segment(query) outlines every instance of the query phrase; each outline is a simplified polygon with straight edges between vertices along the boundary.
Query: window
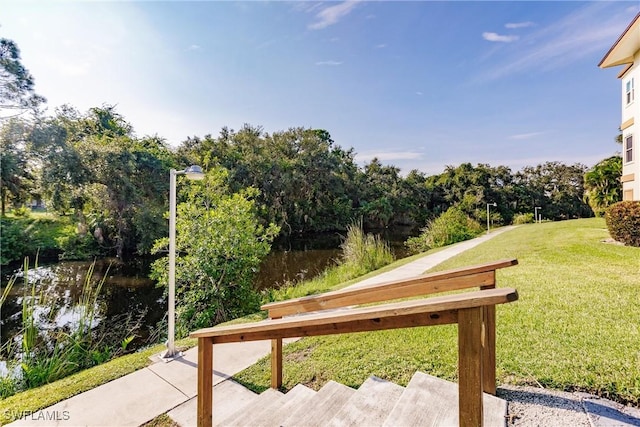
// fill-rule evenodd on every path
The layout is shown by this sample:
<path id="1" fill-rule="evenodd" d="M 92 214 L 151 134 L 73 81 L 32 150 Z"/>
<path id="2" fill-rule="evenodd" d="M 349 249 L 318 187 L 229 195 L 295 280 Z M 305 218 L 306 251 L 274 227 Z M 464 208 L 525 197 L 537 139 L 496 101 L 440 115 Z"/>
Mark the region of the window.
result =
<path id="1" fill-rule="evenodd" d="M 628 163 L 633 161 L 633 137 L 632 135 L 628 135 L 625 139 L 624 155 L 625 163 Z"/>
<path id="2" fill-rule="evenodd" d="M 629 104 L 634 101 L 634 78 L 630 78 L 626 83 L 625 91 L 626 93 L 626 104 Z"/>

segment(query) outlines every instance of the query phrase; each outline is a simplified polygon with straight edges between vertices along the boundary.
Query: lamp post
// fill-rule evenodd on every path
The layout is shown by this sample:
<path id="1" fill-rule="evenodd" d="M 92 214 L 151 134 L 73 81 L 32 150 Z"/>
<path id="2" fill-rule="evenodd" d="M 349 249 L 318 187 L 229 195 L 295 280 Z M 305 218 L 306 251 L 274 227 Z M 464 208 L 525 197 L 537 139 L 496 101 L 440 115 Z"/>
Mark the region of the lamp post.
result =
<path id="1" fill-rule="evenodd" d="M 200 166 L 193 165 L 182 171 L 178 171 L 174 169 L 170 169 L 170 182 L 169 205 L 170 214 L 169 219 L 169 262 L 168 283 L 169 287 L 168 294 L 168 331 L 167 350 L 161 356 L 165 361 L 169 361 L 176 357 L 175 340 L 175 263 L 176 241 L 176 175 L 186 175 L 188 179 L 197 180 L 202 180 L 205 176 Z"/>
<path id="2" fill-rule="evenodd" d="M 496 207 L 497 205 L 497 203 L 495 202 L 493 203 L 487 203 L 487 234 L 489 234 L 490 230 L 490 206 Z"/>
<path id="3" fill-rule="evenodd" d="M 535 214 L 534 212 L 534 223 L 537 222 L 539 223 L 540 222 L 538 216 L 538 209 L 542 210 L 541 209 L 541 207 L 535 207 L 534 210 Z"/>

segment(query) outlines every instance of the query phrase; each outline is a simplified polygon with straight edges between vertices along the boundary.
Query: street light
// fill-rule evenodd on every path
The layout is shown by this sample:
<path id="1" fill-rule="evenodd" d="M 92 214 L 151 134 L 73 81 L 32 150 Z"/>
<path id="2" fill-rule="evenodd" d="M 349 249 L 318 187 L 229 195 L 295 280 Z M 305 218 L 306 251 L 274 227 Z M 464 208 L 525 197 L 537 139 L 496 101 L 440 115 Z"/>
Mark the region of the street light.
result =
<path id="1" fill-rule="evenodd" d="M 539 223 L 540 222 L 538 216 L 538 209 L 542 210 L 541 209 L 541 207 L 535 207 L 534 210 L 535 214 L 534 212 L 534 223 L 537 222 Z"/>
<path id="2" fill-rule="evenodd" d="M 487 234 L 489 234 L 490 230 L 490 206 L 496 207 L 497 205 L 497 203 L 495 202 L 493 203 L 487 203 Z"/>
<path id="3" fill-rule="evenodd" d="M 170 169 L 170 183 L 169 206 L 170 211 L 169 224 L 169 268 L 168 281 L 169 287 L 168 294 L 168 331 L 167 350 L 161 356 L 163 360 L 169 361 L 177 356 L 175 346 L 175 265 L 176 239 L 176 175 L 186 175 L 187 178 L 193 180 L 203 180 L 205 175 L 200 166 L 192 165 L 182 171 L 178 171 L 174 169 Z"/>

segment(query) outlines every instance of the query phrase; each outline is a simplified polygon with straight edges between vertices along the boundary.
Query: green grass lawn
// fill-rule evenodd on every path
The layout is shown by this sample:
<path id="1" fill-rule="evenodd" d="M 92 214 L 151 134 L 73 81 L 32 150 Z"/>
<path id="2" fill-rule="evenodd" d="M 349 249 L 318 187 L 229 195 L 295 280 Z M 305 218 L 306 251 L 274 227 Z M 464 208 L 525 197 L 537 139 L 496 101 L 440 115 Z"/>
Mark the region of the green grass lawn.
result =
<path id="1" fill-rule="evenodd" d="M 583 390 L 620 401 L 640 405 L 640 249 L 603 243 L 608 234 L 603 219 L 585 219 L 560 222 L 526 225 L 501 235 L 438 266 L 433 271 L 480 263 L 505 258 L 517 258 L 520 265 L 498 271 L 498 286 L 517 288 L 521 299 L 513 303 L 497 307 L 497 374 L 499 383 L 532 384 L 563 390 Z M 331 379 L 356 388 L 371 374 L 405 385 L 417 369 L 450 380 L 456 380 L 457 352 L 456 325 L 308 338 L 284 347 L 284 388 L 290 388 L 300 382 L 317 389 Z M 235 376 L 237 380 L 258 391 L 269 387 L 269 357 Z"/>
<path id="2" fill-rule="evenodd" d="M 435 271 L 505 258 L 518 258 L 520 265 L 498 271 L 498 286 L 515 287 L 520 293 L 519 301 L 498 307 L 497 332 L 498 382 L 517 384 L 537 384 L 560 389 L 582 389 L 625 402 L 640 403 L 640 249 L 601 243 L 608 236 L 603 219 L 582 220 L 526 225 L 499 236 L 436 267 Z M 284 380 L 287 389 L 300 382 L 318 389 L 330 378 L 356 388 L 371 374 L 406 385 L 415 371 L 420 370 L 448 379 L 456 380 L 457 341 L 455 325 L 303 339 L 285 347 Z M 22 410 L 38 410 L 148 365 L 150 355 L 161 352 L 164 347 L 160 345 L 141 352 L 125 356 L 36 389 L 26 391 L 0 401 L 0 425 L 10 421 Z M 258 392 L 269 387 L 269 359 L 265 358 L 252 367 L 235 377 Z M 354 281 L 335 283 L 333 273 L 328 277 L 272 296 L 278 299 L 341 288 Z M 364 277 L 372 276 L 410 262 L 421 255 L 398 261 Z M 254 321 L 265 317 L 262 312 L 232 322 Z M 195 346 L 195 339 L 178 341 L 181 347 Z"/>

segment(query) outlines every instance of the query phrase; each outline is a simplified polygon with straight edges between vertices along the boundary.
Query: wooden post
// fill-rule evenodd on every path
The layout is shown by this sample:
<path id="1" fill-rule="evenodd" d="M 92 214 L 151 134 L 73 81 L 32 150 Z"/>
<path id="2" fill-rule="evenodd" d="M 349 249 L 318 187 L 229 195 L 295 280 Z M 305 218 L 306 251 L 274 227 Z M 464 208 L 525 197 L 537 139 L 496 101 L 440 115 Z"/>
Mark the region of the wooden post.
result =
<path id="1" fill-rule="evenodd" d="M 496 355 L 495 351 L 496 345 L 496 305 L 484 306 L 484 329 L 483 352 L 483 391 L 496 396 Z M 496 280 L 496 272 L 494 269 L 492 284 L 480 287 L 481 291 L 482 290 L 495 288 Z"/>
<path id="2" fill-rule="evenodd" d="M 484 326 L 483 355 L 483 391 L 489 394 L 496 395 L 496 352 L 495 348 L 496 344 L 496 307 L 493 305 L 484 307 Z"/>
<path id="3" fill-rule="evenodd" d="M 271 388 L 276 389 L 280 388 L 282 385 L 283 375 L 282 352 L 282 338 L 271 339 Z M 279 317 L 274 317 L 274 319 L 281 318 Z"/>
<path id="4" fill-rule="evenodd" d="M 482 328 L 484 308 L 479 306 L 474 308 L 462 309 L 458 311 L 459 381 L 459 427 L 478 427 L 483 425 L 483 391 Z"/>
<path id="5" fill-rule="evenodd" d="M 282 385 L 283 372 L 282 369 L 282 338 L 271 339 L 271 388 L 276 389 L 280 388 Z"/>
<path id="6" fill-rule="evenodd" d="M 202 337 L 198 339 L 198 381 L 197 414 L 197 423 L 198 427 L 212 427 L 213 386 L 213 338 L 209 337 Z"/>

